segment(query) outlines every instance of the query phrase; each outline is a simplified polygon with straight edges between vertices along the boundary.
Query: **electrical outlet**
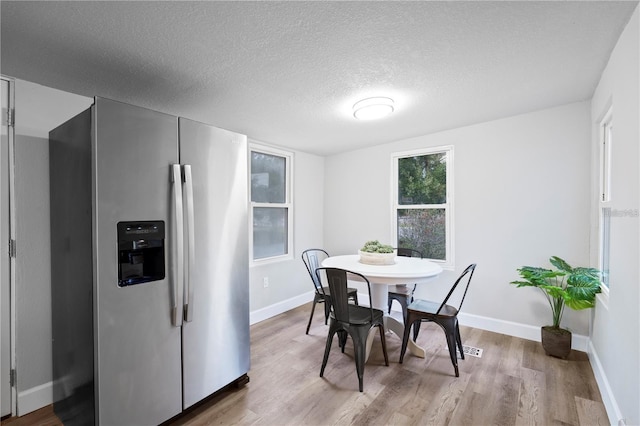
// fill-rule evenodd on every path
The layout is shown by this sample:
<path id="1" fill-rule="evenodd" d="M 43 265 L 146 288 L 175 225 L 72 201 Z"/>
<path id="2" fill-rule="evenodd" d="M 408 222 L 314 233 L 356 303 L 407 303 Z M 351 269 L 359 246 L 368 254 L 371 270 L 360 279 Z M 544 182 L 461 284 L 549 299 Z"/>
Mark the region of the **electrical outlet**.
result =
<path id="1" fill-rule="evenodd" d="M 265 288 L 269 287 L 269 278 L 267 277 L 263 277 L 263 287 Z"/>

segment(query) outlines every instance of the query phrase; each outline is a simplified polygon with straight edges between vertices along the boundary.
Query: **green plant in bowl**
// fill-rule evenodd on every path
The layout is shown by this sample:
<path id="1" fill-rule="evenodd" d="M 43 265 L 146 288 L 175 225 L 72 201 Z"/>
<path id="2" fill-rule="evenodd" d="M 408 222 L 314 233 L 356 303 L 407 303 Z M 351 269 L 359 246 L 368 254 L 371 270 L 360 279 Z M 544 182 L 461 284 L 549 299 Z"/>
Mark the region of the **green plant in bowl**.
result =
<path id="1" fill-rule="evenodd" d="M 362 252 L 369 253 L 393 253 L 393 246 L 381 244 L 378 240 L 370 240 L 372 241 L 367 241 L 361 249 Z"/>

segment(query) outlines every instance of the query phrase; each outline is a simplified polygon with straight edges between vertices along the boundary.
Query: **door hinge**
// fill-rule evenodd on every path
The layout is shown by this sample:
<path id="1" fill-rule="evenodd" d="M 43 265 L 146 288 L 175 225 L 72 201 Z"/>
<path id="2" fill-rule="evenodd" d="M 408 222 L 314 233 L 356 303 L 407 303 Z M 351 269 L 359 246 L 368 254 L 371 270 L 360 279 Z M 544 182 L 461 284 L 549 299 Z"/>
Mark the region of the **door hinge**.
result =
<path id="1" fill-rule="evenodd" d="M 10 239 L 9 242 L 9 256 L 12 258 L 16 258 L 16 240 L 12 239 Z"/>
<path id="2" fill-rule="evenodd" d="M 17 374 L 15 369 L 11 369 L 10 372 L 10 386 L 15 388 L 17 379 Z"/>
<path id="3" fill-rule="evenodd" d="M 15 115 L 15 110 L 10 108 L 9 107 L 6 111 L 6 125 L 10 127 L 14 127 Z"/>

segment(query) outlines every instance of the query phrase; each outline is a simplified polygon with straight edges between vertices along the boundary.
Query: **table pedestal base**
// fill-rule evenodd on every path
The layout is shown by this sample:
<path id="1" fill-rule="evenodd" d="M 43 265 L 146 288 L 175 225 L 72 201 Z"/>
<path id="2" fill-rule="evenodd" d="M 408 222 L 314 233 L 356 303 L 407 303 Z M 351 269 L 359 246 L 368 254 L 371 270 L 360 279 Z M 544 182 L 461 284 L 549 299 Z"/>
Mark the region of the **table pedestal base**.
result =
<path id="1" fill-rule="evenodd" d="M 389 335 L 392 331 L 401 341 L 403 338 L 404 326 L 403 322 L 398 321 L 396 318 L 386 315 L 384 319 L 385 321 L 385 330 Z M 420 346 L 416 344 L 414 340 L 410 338 L 407 345 L 407 350 L 414 355 L 421 358 L 425 358 L 426 354 L 426 350 Z M 366 360 L 368 360 L 371 350 L 374 338 L 379 332 L 377 328 L 372 328 L 369 333 L 366 344 Z"/>
<path id="2" fill-rule="evenodd" d="M 383 284 L 376 284 L 371 286 L 371 302 L 373 307 L 385 311 L 384 322 L 385 333 L 393 332 L 402 342 L 404 330 L 404 325 L 403 321 L 400 321 L 392 316 L 386 314 L 388 307 L 388 286 Z M 408 351 L 412 354 L 421 358 L 425 358 L 426 354 L 425 349 L 417 345 L 410 336 L 407 346 Z M 377 328 L 372 328 L 369 333 L 366 344 L 366 360 L 368 360 L 375 335 L 379 332 Z"/>

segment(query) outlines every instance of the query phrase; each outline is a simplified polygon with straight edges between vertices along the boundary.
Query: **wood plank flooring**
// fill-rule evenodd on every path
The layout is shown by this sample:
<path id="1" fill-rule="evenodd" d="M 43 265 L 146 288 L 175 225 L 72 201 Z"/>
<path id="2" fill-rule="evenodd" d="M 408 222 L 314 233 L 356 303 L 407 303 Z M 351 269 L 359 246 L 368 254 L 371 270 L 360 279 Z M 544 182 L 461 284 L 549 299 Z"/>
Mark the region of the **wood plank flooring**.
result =
<path id="1" fill-rule="evenodd" d="M 316 313 L 309 335 L 303 334 L 312 305 L 308 304 L 251 326 L 251 360 L 250 383 L 240 389 L 225 391 L 166 424 L 171 426 L 218 425 L 609 425 L 608 419 L 586 354 L 574 350 L 566 361 L 546 356 L 539 343 L 467 327 L 461 327 L 463 344 L 484 349 L 481 358 L 469 356 L 459 361 L 460 377 L 456 378 L 447 352 L 444 334 L 438 326 L 429 323 L 422 326 L 418 342 L 427 349 L 426 359 L 407 354 L 403 364 L 398 364 L 401 341 L 393 335 L 386 335 L 390 365 L 385 367 L 378 335 L 374 343 L 371 356 L 365 367 L 363 393 L 359 393 L 351 340 L 342 354 L 335 340 L 324 376 L 319 377 L 327 330 L 321 314 Z M 48 407 L 28 416 L 1 422 L 3 426 L 41 425 L 54 426 L 61 424 Z"/>

